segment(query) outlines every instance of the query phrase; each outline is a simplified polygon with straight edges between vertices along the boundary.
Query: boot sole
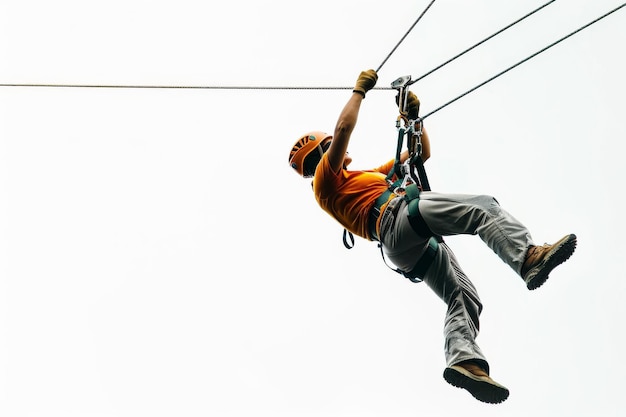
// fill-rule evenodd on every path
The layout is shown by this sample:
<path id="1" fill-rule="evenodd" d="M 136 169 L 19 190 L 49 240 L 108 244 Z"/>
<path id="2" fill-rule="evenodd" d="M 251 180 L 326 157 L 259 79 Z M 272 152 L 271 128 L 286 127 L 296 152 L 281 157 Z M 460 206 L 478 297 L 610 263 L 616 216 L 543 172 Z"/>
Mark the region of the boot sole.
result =
<path id="1" fill-rule="evenodd" d="M 529 290 L 537 289 L 547 281 L 549 274 L 554 268 L 567 260 L 574 253 L 577 243 L 577 238 L 575 234 L 571 234 L 559 241 L 555 246 L 545 257 L 542 262 L 530 270 L 525 278 L 525 281 Z"/>
<path id="2" fill-rule="evenodd" d="M 477 376 L 460 366 L 452 366 L 444 370 L 443 376 L 446 381 L 453 386 L 467 390 L 473 397 L 482 402 L 494 404 L 501 403 L 507 399 L 509 395 L 509 390 L 505 387 L 497 383 L 488 377 Z"/>

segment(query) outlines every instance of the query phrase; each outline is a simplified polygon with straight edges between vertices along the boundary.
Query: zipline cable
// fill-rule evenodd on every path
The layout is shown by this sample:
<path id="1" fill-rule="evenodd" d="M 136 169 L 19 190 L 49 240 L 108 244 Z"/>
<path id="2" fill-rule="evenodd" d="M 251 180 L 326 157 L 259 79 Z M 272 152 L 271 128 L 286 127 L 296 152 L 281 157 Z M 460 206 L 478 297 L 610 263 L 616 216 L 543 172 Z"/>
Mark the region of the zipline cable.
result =
<path id="1" fill-rule="evenodd" d="M 433 4 L 435 0 L 432 0 L 419 16 L 417 19 L 396 45 L 395 46 L 383 61 L 378 67 L 375 72 L 379 72 L 382 67 L 395 51 L 408 35 L 432 5 Z"/>
<path id="2" fill-rule="evenodd" d="M 601 20 L 620 9 L 626 6 L 626 3 L 624 3 L 612 10 L 588 23 L 565 36 L 529 56 L 504 70 L 453 99 L 432 111 L 421 117 L 422 121 L 426 118 L 451 104 L 495 79 L 520 65 L 561 42 L 597 22 Z"/>
<path id="3" fill-rule="evenodd" d="M 117 85 L 95 84 L 64 84 L 12 83 L 1 83 L 0 87 L 33 87 L 56 88 L 83 88 L 106 89 L 200 89 L 223 90 L 345 90 L 352 89 L 355 87 L 339 86 L 248 86 L 203 86 L 191 85 L 187 86 L 181 85 Z M 375 87 L 376 90 L 392 90 L 392 87 Z"/>
<path id="4" fill-rule="evenodd" d="M 188 86 L 180 85 L 113 85 L 91 84 L 63 84 L 41 83 L 0 83 L 0 87 L 24 87 L 65 88 L 84 88 L 107 89 L 203 89 L 226 90 L 352 90 L 353 86 L 242 86 L 196 86 L 192 85 Z M 620 9 L 626 6 L 626 3 L 623 4 L 578 29 L 500 73 L 427 114 L 422 119 L 431 115 L 496 78 L 527 61 L 555 45 L 579 32 Z M 395 88 L 389 87 L 374 87 L 374 90 L 392 90 Z M 381 67 L 393 52 L 393 50 L 379 67 Z M 422 78 L 432 72 L 433 71 L 419 78 Z M 445 63 L 437 68 L 438 69 L 444 65 Z"/>
<path id="5" fill-rule="evenodd" d="M 467 53 L 489 40 L 520 22 L 527 18 L 546 7 L 557 0 L 551 0 L 531 12 L 520 18 L 484 39 L 451 58 L 438 66 L 412 81 L 414 83 L 424 78 Z"/>
<path id="6" fill-rule="evenodd" d="M 164 85 L 110 85 L 88 84 L 65 84 L 7 83 L 2 83 L 0 87 L 38 87 L 61 88 L 83 88 L 122 89 L 212 89 L 235 90 L 342 90 L 351 89 L 354 87 L 300 87 L 272 86 L 266 87 L 256 86 L 186 86 Z M 431 1 L 404 35 L 378 67 L 376 72 L 379 72 L 382 67 L 412 30 L 436 0 Z M 394 88 L 388 87 L 376 87 L 373 89 L 382 90 L 391 90 Z"/>

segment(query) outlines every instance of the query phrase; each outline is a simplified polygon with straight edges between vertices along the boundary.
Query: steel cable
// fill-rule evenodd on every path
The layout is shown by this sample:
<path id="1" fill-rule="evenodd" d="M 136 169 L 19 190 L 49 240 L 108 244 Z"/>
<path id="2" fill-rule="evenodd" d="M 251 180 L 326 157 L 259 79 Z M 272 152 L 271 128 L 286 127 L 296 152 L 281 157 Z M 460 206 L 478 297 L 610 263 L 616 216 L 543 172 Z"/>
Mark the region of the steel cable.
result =
<path id="1" fill-rule="evenodd" d="M 375 72 L 379 72 L 382 67 L 396 50 L 399 46 L 413 29 L 432 5 L 433 4 L 435 0 L 432 0 L 419 16 L 409 29 L 395 46 L 383 61 L 378 67 Z"/>
<path id="2" fill-rule="evenodd" d="M 423 116 L 420 118 L 423 120 L 465 96 L 504 74 L 552 47 L 599 21 L 605 18 L 620 9 L 626 6 L 626 3 L 623 4 L 610 11 L 588 23 L 561 38 L 536 52 L 504 70 L 500 72 L 483 82 L 474 87 Z"/>
<path id="3" fill-rule="evenodd" d="M 64 84 L 42 83 L 0 83 L 0 87 L 24 87 L 67 88 L 125 89 L 202 89 L 225 90 L 351 90 L 353 86 L 237 86 L 205 86 L 191 85 L 187 86 L 181 85 L 115 85 L 93 84 Z M 518 66 L 577 33 L 624 7 L 626 3 L 624 3 L 565 36 L 515 64 L 453 99 L 422 117 L 424 119 L 437 112 L 495 79 Z M 423 78 L 476 47 L 553 2 L 552 0 L 485 39 L 423 75 L 413 82 Z M 432 4 L 433 0 L 381 64 L 380 69 Z M 374 90 L 392 90 L 392 87 L 375 87 Z"/>
<path id="4" fill-rule="evenodd" d="M 419 77 L 415 79 L 412 83 L 414 83 L 422 79 L 438 70 L 467 53 L 489 40 L 505 31 L 520 22 L 541 10 L 546 7 L 552 3 L 557 0 L 551 0 L 534 10 L 501 29 L 484 39 L 451 58 Z"/>

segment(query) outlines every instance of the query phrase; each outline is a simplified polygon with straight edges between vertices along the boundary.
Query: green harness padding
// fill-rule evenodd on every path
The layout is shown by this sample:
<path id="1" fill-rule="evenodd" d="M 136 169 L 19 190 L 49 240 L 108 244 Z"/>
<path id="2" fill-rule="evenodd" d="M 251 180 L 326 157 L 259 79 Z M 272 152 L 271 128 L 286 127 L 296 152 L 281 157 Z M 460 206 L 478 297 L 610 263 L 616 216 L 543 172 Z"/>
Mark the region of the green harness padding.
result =
<path id="1" fill-rule="evenodd" d="M 410 185 L 405 188 L 406 193 L 404 197 L 408 204 L 409 222 L 416 233 L 423 237 L 435 236 L 440 243 L 442 241 L 441 237 L 435 235 L 429 228 L 419 210 L 419 198 L 420 190 L 415 183 Z"/>
<path id="2" fill-rule="evenodd" d="M 405 193 L 404 198 L 408 205 L 409 212 L 409 216 L 413 216 L 419 212 L 418 207 L 420 190 L 416 184 L 409 184 L 405 189 Z"/>
<path id="3" fill-rule="evenodd" d="M 419 198 L 420 190 L 416 184 L 411 184 L 405 188 L 405 192 L 404 199 L 407 203 L 408 211 L 408 220 L 415 232 L 424 237 L 430 236 L 426 252 L 422 255 L 413 269 L 408 272 L 400 271 L 404 276 L 413 282 L 422 282 L 426 272 L 433 262 L 439 248 L 438 239 L 428 227 L 419 211 Z"/>

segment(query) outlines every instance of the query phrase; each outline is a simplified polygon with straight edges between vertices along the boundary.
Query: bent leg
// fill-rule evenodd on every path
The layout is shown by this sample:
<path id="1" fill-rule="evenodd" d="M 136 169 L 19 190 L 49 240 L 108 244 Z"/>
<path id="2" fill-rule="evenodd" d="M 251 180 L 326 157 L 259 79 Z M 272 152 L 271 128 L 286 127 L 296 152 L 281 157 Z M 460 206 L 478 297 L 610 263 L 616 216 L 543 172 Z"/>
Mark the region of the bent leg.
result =
<path id="1" fill-rule="evenodd" d="M 506 263 L 517 273 L 521 276 L 521 269 L 528 249 L 533 243 L 530 233 L 525 226 L 507 212 L 502 209 L 495 198 L 485 195 L 444 194 L 430 192 L 420 193 L 419 210 L 424 220 L 433 233 L 443 236 L 462 234 L 478 234 L 483 241 Z"/>

